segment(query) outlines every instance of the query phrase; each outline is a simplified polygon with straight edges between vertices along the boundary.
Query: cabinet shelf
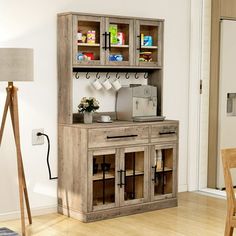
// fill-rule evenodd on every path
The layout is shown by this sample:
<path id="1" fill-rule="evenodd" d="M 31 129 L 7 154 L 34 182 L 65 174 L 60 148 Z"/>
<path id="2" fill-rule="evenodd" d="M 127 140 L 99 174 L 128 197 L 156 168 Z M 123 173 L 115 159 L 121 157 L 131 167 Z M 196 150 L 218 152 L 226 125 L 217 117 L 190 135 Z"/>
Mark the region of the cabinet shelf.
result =
<path id="1" fill-rule="evenodd" d="M 100 45 L 101 44 L 95 43 L 96 44 L 84 43 L 79 43 L 76 45 L 86 47 L 99 47 Z"/>
<path id="2" fill-rule="evenodd" d="M 158 49 L 158 46 L 143 46 L 142 45 L 141 50 L 144 49 Z"/>
<path id="3" fill-rule="evenodd" d="M 164 172 L 172 172 L 173 170 L 173 169 L 166 167 L 164 168 Z M 159 173 L 163 172 L 163 170 L 158 170 L 155 172 Z"/>
<path id="4" fill-rule="evenodd" d="M 111 45 L 111 48 L 129 48 L 129 45 Z"/>
<path id="5" fill-rule="evenodd" d="M 93 175 L 93 181 L 96 181 L 103 180 L 103 172 L 101 171 Z M 116 171 L 112 170 L 108 172 L 105 172 L 105 179 L 114 179 L 115 177 L 115 172 Z"/>
<path id="6" fill-rule="evenodd" d="M 126 177 L 133 176 L 133 170 L 126 170 Z M 135 176 L 138 175 L 144 175 L 144 171 L 141 171 L 135 170 Z"/>

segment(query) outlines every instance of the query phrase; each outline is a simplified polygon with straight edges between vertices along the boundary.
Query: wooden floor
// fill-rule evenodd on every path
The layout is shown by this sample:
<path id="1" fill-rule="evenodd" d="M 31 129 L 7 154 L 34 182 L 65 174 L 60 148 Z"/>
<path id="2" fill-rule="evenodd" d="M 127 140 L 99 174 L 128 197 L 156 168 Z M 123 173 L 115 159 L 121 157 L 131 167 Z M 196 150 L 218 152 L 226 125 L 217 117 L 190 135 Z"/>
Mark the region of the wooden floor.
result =
<path id="1" fill-rule="evenodd" d="M 207 196 L 196 193 L 179 193 L 179 207 L 155 211 L 134 215 L 122 217 L 91 223 L 82 223 L 76 220 L 57 214 L 53 214 L 35 217 L 33 219 L 33 225 L 27 228 L 28 232 L 28 235 L 47 236 L 100 236 L 172 236 L 223 236 L 226 211 L 226 201 L 222 199 Z M 8 221 L 6 222 L 0 222 L 0 227 L 7 227 L 13 230 L 20 232 L 20 221 Z"/>

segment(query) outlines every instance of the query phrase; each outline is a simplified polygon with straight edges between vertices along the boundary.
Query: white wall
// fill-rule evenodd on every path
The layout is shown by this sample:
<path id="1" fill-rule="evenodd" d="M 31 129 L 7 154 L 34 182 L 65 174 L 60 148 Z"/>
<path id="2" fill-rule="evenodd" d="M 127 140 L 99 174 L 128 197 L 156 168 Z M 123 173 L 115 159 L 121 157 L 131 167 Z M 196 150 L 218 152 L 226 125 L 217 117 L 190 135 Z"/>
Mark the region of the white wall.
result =
<path id="1" fill-rule="evenodd" d="M 49 181 L 46 166 L 46 146 L 31 146 L 31 130 L 37 128 L 44 128 L 46 133 L 50 135 L 52 147 L 51 154 L 52 172 L 56 175 L 57 163 L 57 79 L 56 56 L 56 14 L 60 12 L 72 11 L 107 14 L 160 18 L 165 18 L 164 51 L 164 114 L 170 119 L 176 119 L 180 121 L 179 169 L 179 190 L 187 190 L 187 151 L 188 105 L 189 63 L 189 28 L 190 0 L 148 0 L 144 2 L 135 0 L 121 0 L 117 2 L 108 0 L 92 1 L 70 0 L 43 0 L 39 1 L 25 0 L 20 1 L 14 0 L 0 0 L 0 47 L 34 47 L 35 59 L 35 82 L 26 84 L 18 83 L 19 91 L 20 123 L 21 130 L 22 150 L 27 178 L 30 201 L 32 209 L 51 208 L 56 207 L 56 181 Z M 18 195 L 15 151 L 12 132 L 8 119 L 2 146 L 0 150 L 0 217 L 5 218 L 8 212 L 12 217 L 18 209 Z M 5 83 L 0 83 L 0 115 L 2 113 L 5 96 Z"/>

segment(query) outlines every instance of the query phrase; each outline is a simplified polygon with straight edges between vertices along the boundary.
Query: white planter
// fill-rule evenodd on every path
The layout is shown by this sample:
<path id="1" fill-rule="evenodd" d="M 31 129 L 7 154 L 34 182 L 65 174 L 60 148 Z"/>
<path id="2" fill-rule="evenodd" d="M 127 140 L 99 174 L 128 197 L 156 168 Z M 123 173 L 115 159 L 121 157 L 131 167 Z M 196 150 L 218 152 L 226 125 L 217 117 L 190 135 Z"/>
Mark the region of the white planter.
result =
<path id="1" fill-rule="evenodd" d="M 92 112 L 84 112 L 84 123 L 87 124 L 91 124 L 93 119 Z"/>

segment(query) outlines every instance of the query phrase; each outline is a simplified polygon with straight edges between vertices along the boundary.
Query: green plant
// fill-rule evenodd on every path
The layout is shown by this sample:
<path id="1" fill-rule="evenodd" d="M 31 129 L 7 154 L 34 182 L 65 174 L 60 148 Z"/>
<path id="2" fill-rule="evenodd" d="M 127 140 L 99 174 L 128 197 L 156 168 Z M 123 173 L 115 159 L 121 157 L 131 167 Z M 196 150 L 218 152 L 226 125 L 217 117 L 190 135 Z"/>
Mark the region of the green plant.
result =
<path id="1" fill-rule="evenodd" d="M 90 98 L 83 97 L 79 105 L 78 104 L 78 108 L 79 112 L 93 112 L 99 109 L 99 102 L 93 97 L 88 97 Z"/>

